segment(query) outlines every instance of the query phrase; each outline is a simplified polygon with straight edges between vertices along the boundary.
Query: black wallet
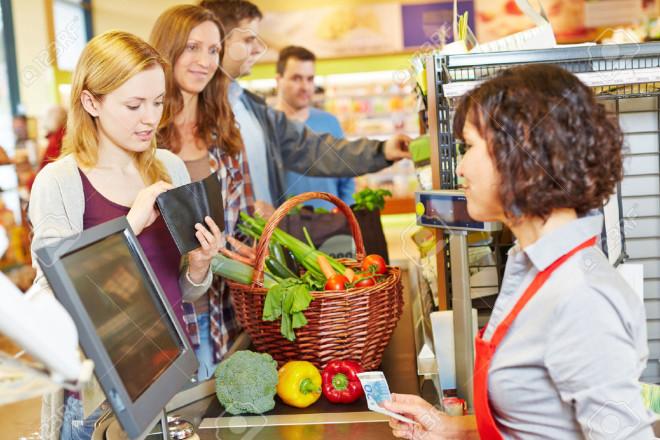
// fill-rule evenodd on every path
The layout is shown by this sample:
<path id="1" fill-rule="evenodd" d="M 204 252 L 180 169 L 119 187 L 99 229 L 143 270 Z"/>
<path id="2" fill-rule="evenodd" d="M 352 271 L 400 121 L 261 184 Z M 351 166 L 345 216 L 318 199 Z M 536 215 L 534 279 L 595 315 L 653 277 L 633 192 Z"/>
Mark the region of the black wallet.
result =
<path id="1" fill-rule="evenodd" d="M 220 182 L 216 171 L 203 180 L 180 186 L 159 195 L 156 200 L 157 205 L 181 255 L 185 254 L 199 247 L 201 247 L 196 235 L 195 223 L 200 223 L 208 229 L 208 226 L 204 220 L 205 216 L 210 216 L 222 231 L 224 231 L 224 213 Z"/>

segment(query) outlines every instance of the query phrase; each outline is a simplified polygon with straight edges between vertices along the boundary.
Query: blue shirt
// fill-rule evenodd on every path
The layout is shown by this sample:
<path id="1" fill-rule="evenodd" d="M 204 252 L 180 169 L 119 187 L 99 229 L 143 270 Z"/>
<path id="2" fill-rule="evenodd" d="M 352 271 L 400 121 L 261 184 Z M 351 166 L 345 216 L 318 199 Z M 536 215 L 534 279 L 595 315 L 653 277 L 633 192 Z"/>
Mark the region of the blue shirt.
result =
<path id="1" fill-rule="evenodd" d="M 287 171 L 286 175 L 287 195 L 296 195 L 307 192 L 326 192 L 337 196 L 350 206 L 354 202 L 353 195 L 355 191 L 355 183 L 353 178 L 340 178 L 307 176 L 291 171 Z M 309 111 L 309 115 L 305 123 L 308 128 L 317 133 L 327 133 L 336 138 L 343 138 L 344 136 L 339 122 L 336 117 L 329 113 L 312 107 Z M 312 200 L 304 204 L 331 210 L 336 206 L 323 200 Z"/>
<path id="2" fill-rule="evenodd" d="M 229 102 L 232 108 L 236 120 L 239 125 L 241 135 L 245 148 L 255 200 L 260 200 L 273 205 L 269 184 L 269 179 L 267 159 L 266 146 L 263 129 L 253 113 L 248 110 L 242 98 L 243 94 L 243 88 L 235 81 L 231 82 L 228 93 Z"/>

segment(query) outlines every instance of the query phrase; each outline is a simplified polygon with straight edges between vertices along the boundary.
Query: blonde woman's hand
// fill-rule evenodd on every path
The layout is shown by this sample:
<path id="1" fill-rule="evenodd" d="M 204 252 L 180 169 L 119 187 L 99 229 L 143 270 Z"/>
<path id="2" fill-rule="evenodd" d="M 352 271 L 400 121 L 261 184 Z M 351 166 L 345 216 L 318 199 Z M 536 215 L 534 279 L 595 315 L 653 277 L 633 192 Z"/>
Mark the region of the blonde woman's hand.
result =
<path id="1" fill-rule="evenodd" d="M 188 272 L 190 279 L 195 283 L 201 283 L 204 279 L 209 269 L 213 257 L 218 253 L 222 243 L 222 233 L 217 225 L 211 217 L 208 216 L 204 219 L 208 228 L 198 222 L 195 226 L 196 230 L 195 234 L 201 246 L 188 254 L 188 259 L 189 263 Z"/>
<path id="2" fill-rule="evenodd" d="M 137 195 L 126 217 L 134 233 L 138 235 L 145 229 L 151 225 L 157 218 L 159 213 L 155 205 L 156 199 L 159 195 L 173 188 L 171 184 L 163 181 L 159 181 L 141 190 Z"/>
<path id="3" fill-rule="evenodd" d="M 383 402 L 382 406 L 387 409 L 396 413 L 401 414 L 417 422 L 417 424 L 411 424 L 391 418 L 389 424 L 394 436 L 400 438 L 419 440 L 452 439 L 479 439 L 476 429 L 476 424 L 472 416 L 456 417 L 451 417 L 440 411 L 420 397 L 414 395 L 392 394 L 392 401 Z"/>

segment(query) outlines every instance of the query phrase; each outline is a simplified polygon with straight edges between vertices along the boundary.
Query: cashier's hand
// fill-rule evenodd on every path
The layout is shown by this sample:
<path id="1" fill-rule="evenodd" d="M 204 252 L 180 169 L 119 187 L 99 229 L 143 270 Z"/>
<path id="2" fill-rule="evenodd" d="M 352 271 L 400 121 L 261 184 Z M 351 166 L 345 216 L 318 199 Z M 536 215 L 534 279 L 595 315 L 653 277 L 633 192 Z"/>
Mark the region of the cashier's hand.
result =
<path id="1" fill-rule="evenodd" d="M 210 266 L 213 257 L 218 253 L 222 243 L 222 234 L 220 229 L 210 216 L 205 217 L 206 227 L 198 222 L 195 226 L 196 230 L 195 235 L 202 246 L 188 253 L 189 264 L 188 271 L 190 279 L 195 283 L 202 283 L 206 276 Z"/>
<path id="2" fill-rule="evenodd" d="M 137 195 L 127 216 L 127 220 L 136 236 L 139 235 L 142 231 L 148 227 L 157 219 L 159 212 L 156 206 L 156 198 L 161 194 L 173 188 L 171 184 L 163 181 L 159 181 L 141 190 Z"/>
<path id="3" fill-rule="evenodd" d="M 392 394 L 392 401 L 382 403 L 383 407 L 389 410 L 414 420 L 419 424 L 413 425 L 390 417 L 389 425 L 395 437 L 409 439 L 422 439 L 426 440 L 435 439 L 479 439 L 474 418 L 470 416 L 456 417 L 449 416 L 440 411 L 420 397 L 414 395 Z"/>
<path id="4" fill-rule="evenodd" d="M 408 148 L 408 146 L 412 139 L 408 136 L 403 134 L 397 134 L 392 137 L 386 141 L 383 147 L 383 151 L 385 158 L 389 161 L 397 161 L 401 159 L 407 158 L 411 158 L 411 154 Z"/>

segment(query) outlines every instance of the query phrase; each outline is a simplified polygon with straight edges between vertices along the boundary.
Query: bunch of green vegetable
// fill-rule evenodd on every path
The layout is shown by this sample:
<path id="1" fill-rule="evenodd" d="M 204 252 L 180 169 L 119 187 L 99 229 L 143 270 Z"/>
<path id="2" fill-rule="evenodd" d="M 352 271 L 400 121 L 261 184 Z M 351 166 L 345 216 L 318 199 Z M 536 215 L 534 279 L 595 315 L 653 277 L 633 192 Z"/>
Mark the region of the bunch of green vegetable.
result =
<path id="1" fill-rule="evenodd" d="M 391 197 L 392 195 L 390 191 L 382 189 L 374 190 L 367 188 L 353 195 L 354 196 L 355 203 L 353 207 L 354 210 L 369 210 L 367 211 L 383 210 L 385 206 L 385 197 Z"/>
<path id="2" fill-rule="evenodd" d="M 301 204 L 296 206 L 289 211 L 287 215 L 297 215 L 302 213 L 303 209 L 307 209 L 315 214 L 326 214 L 331 213 L 331 211 L 323 207 L 316 207 L 309 205 L 305 205 Z"/>
<path id="3" fill-rule="evenodd" d="M 295 341 L 295 331 L 308 323 L 304 313 L 313 299 L 309 291 L 342 290 L 348 287 L 346 283 L 328 283 L 331 277 L 334 281 L 345 279 L 349 282 L 353 282 L 354 273 L 338 261 L 324 253 L 315 249 L 306 230 L 307 244 L 278 228 L 273 231 L 269 247 L 269 255 L 264 262 L 264 287 L 268 288 L 262 313 L 262 320 L 267 321 L 281 320 L 280 332 L 288 341 Z M 233 280 L 245 284 L 251 284 L 253 275 L 252 268 L 242 263 L 242 260 L 254 265 L 254 250 L 240 243 L 232 242 L 232 246 L 237 250 L 238 254 L 231 252 L 224 252 L 229 258 L 222 256 L 215 257 L 212 266 L 214 272 Z M 243 234 L 256 240 L 262 236 L 266 223 L 263 218 L 250 216 L 244 212 L 240 214 L 242 223 L 237 226 Z M 301 270 L 290 268 L 286 257 L 288 251 L 293 255 L 293 259 L 305 269 L 304 274 L 300 276 Z"/>
<path id="4" fill-rule="evenodd" d="M 298 278 L 288 278 L 281 281 L 277 284 L 269 288 L 264 303 L 262 318 L 265 321 L 274 321 L 281 318 L 280 332 L 288 341 L 295 341 L 296 336 L 294 330 L 302 327 L 307 324 L 307 320 L 303 312 L 307 309 L 313 298 L 310 293 L 310 290 L 306 282 Z"/>
<path id="5" fill-rule="evenodd" d="M 253 280 L 254 271 L 253 267 L 247 264 L 217 253 L 213 258 L 211 262 L 211 269 L 214 274 L 233 281 L 243 284 L 250 285 Z M 277 284 L 277 280 L 269 273 L 265 273 L 263 283 L 264 287 L 269 288 Z"/>
<path id="6" fill-rule="evenodd" d="M 274 398 L 278 381 L 278 375 L 277 362 L 267 353 L 257 353 L 247 350 L 243 350 L 235 353 L 220 363 L 215 370 L 216 386 L 216 396 L 227 412 L 234 415 L 245 413 L 260 414 L 273 409 L 275 405 Z"/>
<path id="7" fill-rule="evenodd" d="M 276 227 L 272 235 L 271 241 L 276 243 L 291 251 L 297 261 L 316 279 L 323 282 L 325 279 L 317 261 L 318 254 L 326 257 L 334 270 L 340 273 L 344 273 L 346 268 L 343 264 L 324 253 L 305 243 Z M 242 233 L 257 239 L 262 235 L 266 222 L 263 218 L 256 217 L 252 217 L 242 211 L 240 214 L 243 223 L 238 226 Z"/>
<path id="8" fill-rule="evenodd" d="M 264 272 L 264 287 L 269 289 L 265 300 L 262 319 L 266 321 L 273 321 L 281 317 L 281 334 L 290 341 L 295 341 L 295 334 L 294 330 L 305 325 L 307 321 L 303 313 L 308 307 L 312 299 L 310 290 L 322 290 L 323 282 L 314 279 L 309 272 L 299 278 L 285 266 L 279 263 L 277 259 L 269 256 L 266 261 L 267 271 Z M 252 283 L 254 271 L 252 267 L 239 261 L 218 254 L 214 256 L 211 265 L 212 273 L 239 283 L 248 285 Z"/>

